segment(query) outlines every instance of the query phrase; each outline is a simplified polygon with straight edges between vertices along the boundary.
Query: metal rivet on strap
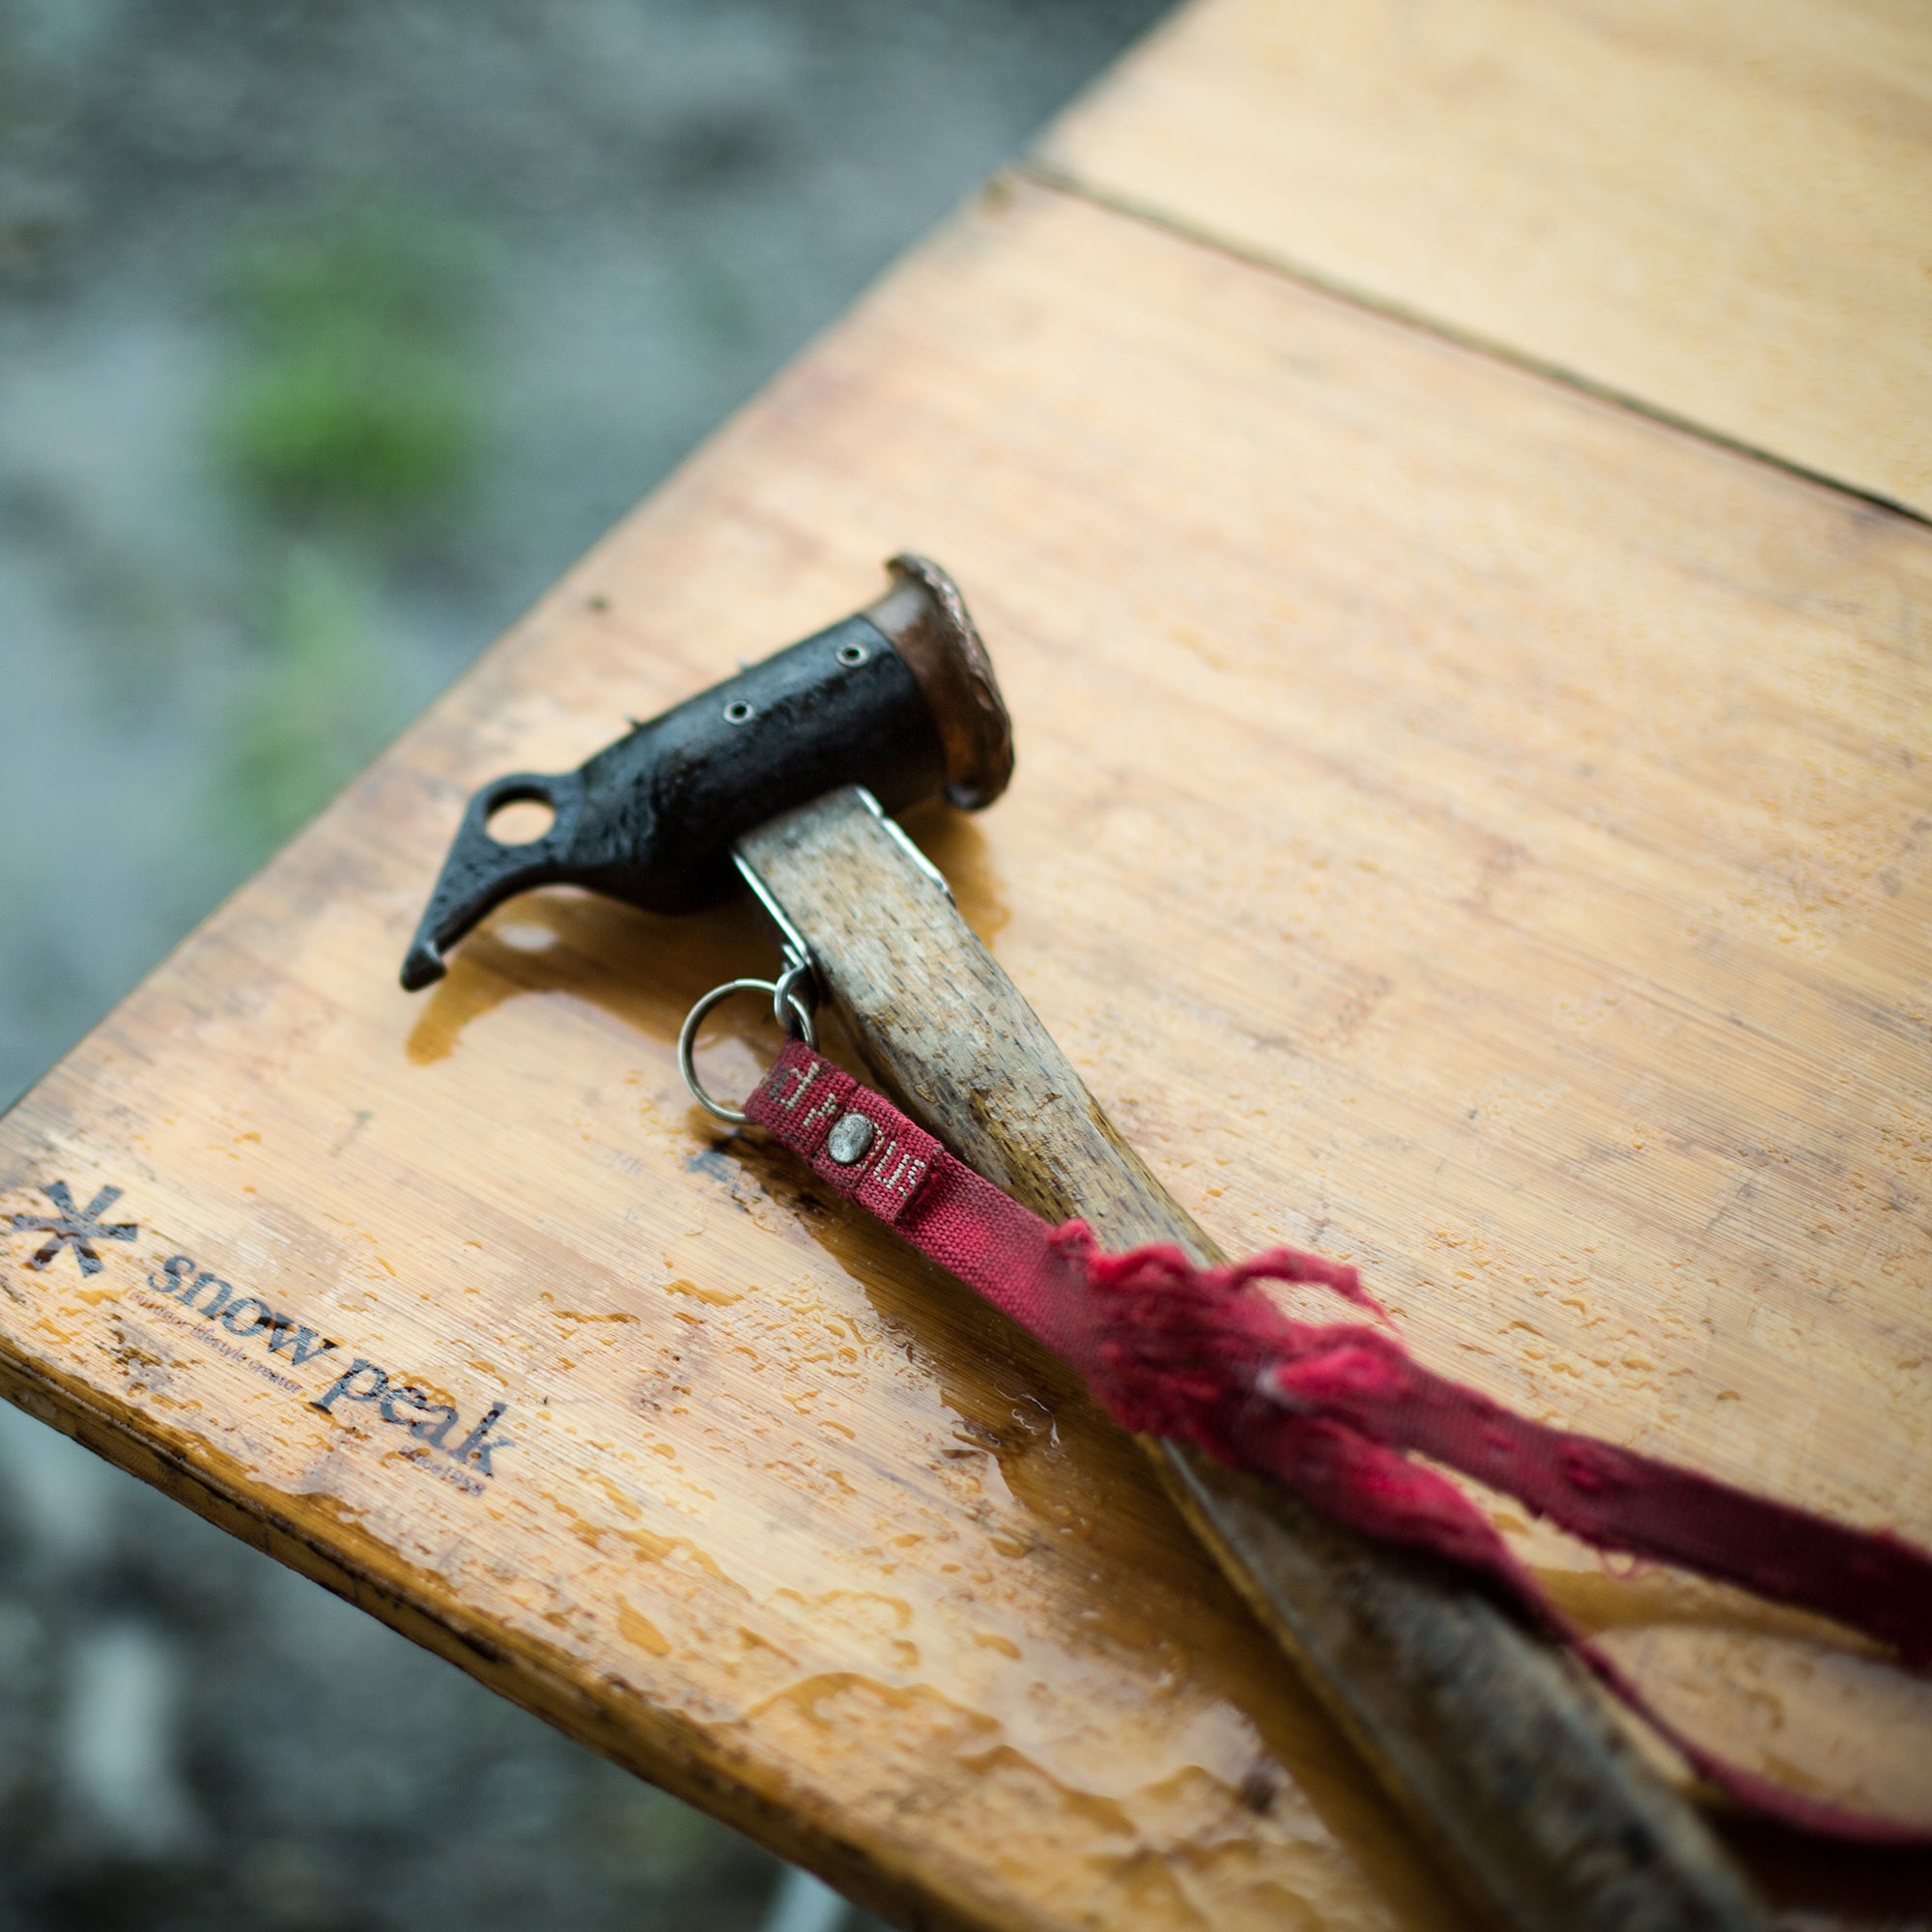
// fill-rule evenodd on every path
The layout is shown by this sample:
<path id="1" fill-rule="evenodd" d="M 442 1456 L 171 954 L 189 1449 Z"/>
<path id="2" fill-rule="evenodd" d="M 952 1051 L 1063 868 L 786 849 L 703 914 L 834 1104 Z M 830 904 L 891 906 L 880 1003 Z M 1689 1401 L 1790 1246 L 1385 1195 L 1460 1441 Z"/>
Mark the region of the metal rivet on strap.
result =
<path id="1" fill-rule="evenodd" d="M 872 1147 L 876 1134 L 875 1123 L 864 1115 L 849 1111 L 839 1118 L 830 1130 L 826 1145 L 827 1151 L 831 1159 L 840 1165 L 852 1165 L 862 1160 Z"/>

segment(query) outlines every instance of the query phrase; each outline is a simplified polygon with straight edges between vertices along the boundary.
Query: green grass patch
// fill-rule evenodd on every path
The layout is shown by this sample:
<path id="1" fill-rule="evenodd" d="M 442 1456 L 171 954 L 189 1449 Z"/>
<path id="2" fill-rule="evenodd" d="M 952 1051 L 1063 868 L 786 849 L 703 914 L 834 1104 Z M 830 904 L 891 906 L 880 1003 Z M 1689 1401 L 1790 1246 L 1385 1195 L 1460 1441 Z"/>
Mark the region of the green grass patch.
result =
<path id="1" fill-rule="evenodd" d="M 381 745 L 389 725 L 392 707 L 389 674 L 372 635 L 368 588 L 341 558 L 306 544 L 293 550 L 270 592 L 259 652 L 237 690 L 232 724 L 214 805 L 228 838 L 250 857 L 267 854 L 302 827 Z"/>
<path id="2" fill-rule="evenodd" d="M 407 542 L 457 497 L 478 461 L 483 434 L 482 387 L 473 355 L 474 263 L 458 234 L 432 220 L 390 209 L 260 239 L 241 253 L 230 277 L 230 297 L 239 330 L 238 354 L 219 381 L 214 409 L 215 447 L 223 470 L 245 500 L 278 518 L 344 524 Z"/>

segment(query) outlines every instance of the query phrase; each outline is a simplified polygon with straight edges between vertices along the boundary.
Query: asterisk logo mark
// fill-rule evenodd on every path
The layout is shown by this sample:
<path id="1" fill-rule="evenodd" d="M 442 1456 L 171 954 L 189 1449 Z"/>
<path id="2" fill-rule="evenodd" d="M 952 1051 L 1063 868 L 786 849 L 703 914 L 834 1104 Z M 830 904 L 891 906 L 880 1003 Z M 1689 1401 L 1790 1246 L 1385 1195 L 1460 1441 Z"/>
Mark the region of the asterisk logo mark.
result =
<path id="1" fill-rule="evenodd" d="M 71 1247 L 83 1275 L 95 1275 L 104 1266 L 92 1244 L 102 1239 L 132 1241 L 138 1237 L 138 1225 L 130 1223 L 101 1225 L 99 1218 L 121 1196 L 123 1189 L 111 1186 L 102 1187 L 85 1210 L 77 1210 L 66 1181 L 54 1181 L 43 1190 L 60 1211 L 57 1216 L 13 1215 L 13 1230 L 44 1232 L 49 1237 L 26 1264 L 38 1270 L 48 1266 L 64 1247 Z"/>

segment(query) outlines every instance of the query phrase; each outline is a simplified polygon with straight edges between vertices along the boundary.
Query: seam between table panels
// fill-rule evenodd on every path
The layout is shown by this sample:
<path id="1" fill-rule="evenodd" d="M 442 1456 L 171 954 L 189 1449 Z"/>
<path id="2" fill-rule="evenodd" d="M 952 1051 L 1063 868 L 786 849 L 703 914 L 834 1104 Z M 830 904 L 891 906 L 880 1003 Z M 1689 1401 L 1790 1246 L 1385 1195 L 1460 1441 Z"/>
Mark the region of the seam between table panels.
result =
<path id="1" fill-rule="evenodd" d="M 1076 174 L 1036 157 L 1011 163 L 1009 175 L 1037 187 L 1072 198 L 1304 287 L 1348 305 L 1453 345 L 1499 364 L 1583 394 L 1659 425 L 1924 528 L 1932 528 L 1931 512 L 1813 468 L 1604 382 L 1562 363 L 1538 356 L 1281 254 L 1264 251 L 1177 215 L 1152 203 L 1103 187 Z"/>

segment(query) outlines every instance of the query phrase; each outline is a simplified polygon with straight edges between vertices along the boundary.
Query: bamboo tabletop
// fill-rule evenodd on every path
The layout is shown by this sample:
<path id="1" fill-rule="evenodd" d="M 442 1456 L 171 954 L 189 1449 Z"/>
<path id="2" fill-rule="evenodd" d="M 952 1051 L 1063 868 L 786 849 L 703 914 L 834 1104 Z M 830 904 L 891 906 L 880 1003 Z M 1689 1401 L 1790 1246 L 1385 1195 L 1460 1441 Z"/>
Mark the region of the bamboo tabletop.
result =
<path id="1" fill-rule="evenodd" d="M 403 994 L 395 971 L 469 790 L 504 770 L 570 768 L 624 727 L 871 597 L 881 556 L 911 546 L 944 560 L 970 598 L 1014 711 L 1019 775 L 989 813 L 911 819 L 978 930 L 1179 1200 L 1232 1252 L 1291 1240 L 1356 1263 L 1427 1360 L 1522 1407 L 1805 1504 L 1932 1542 L 1931 779 L 1918 743 L 1932 682 L 1924 236 L 1907 179 L 1861 195 L 1921 142 L 1932 29 L 1903 7 L 1271 7 L 1217 0 L 1187 10 L 721 432 L 0 1123 L 0 1379 L 7 1395 L 585 1740 L 909 1924 L 994 1928 L 1460 1925 L 1436 1877 L 1114 1430 L 1051 1360 L 753 1138 L 725 1138 L 688 1102 L 674 1065 L 677 1024 L 699 992 L 776 957 L 749 906 L 669 921 L 558 890 L 498 911 L 429 996 Z M 1804 1787 L 1932 1820 L 1932 1694 L 1818 1625 L 1658 1571 L 1629 1575 L 1498 1513 L 1564 1600 L 1696 1735 Z M 1924 1865 L 1797 1852 L 1747 1834 L 1740 1846 L 1792 1926 L 1932 1926 Z M 750 1013 L 706 1066 L 741 1091 L 771 1047 Z M 1764 129 L 1788 109 L 1801 152 L 1761 204 Z M 1739 225 L 1775 200 L 1777 247 L 1744 247 Z"/>
<path id="2" fill-rule="evenodd" d="M 1932 417 L 1925 406 L 1932 298 L 1932 33 L 1916 0 L 1360 0 L 1305 8 L 1264 0 L 1201 0 L 1180 12 L 1043 143 L 1043 164 L 1096 195 L 1353 297 L 1922 515 L 1932 514 Z"/>

